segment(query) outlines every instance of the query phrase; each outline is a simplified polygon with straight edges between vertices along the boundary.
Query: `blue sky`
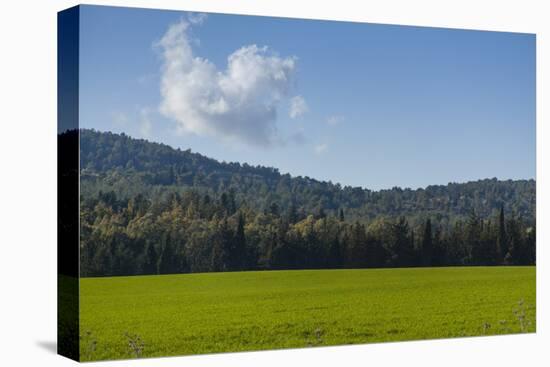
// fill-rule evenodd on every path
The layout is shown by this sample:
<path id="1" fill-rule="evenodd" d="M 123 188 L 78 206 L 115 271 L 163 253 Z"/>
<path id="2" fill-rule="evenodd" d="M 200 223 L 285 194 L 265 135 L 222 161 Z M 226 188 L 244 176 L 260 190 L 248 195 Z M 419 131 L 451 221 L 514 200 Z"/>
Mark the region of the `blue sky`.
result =
<path id="1" fill-rule="evenodd" d="M 221 160 L 278 167 L 283 172 L 373 189 L 390 188 L 396 186 L 415 188 L 485 178 L 514 179 L 535 178 L 535 35 L 354 23 L 211 14 L 204 16 L 182 12 L 108 7 L 84 6 L 81 11 L 80 118 L 81 127 L 118 132 L 191 150 Z"/>

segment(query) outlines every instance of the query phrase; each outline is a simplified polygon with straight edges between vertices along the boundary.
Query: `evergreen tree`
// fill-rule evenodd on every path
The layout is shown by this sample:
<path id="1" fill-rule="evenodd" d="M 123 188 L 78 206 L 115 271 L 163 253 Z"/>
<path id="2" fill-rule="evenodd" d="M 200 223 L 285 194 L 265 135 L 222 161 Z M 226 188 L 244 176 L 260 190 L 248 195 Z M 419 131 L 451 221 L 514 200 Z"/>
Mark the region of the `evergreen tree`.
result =
<path id="1" fill-rule="evenodd" d="M 229 227 L 228 220 L 227 216 L 224 216 L 221 221 L 218 227 L 218 241 L 220 245 L 221 249 L 221 259 L 220 257 L 221 265 L 221 271 L 235 270 L 235 263 L 234 265 L 235 257 L 234 244 L 233 235 Z"/>
<path id="2" fill-rule="evenodd" d="M 267 269 L 343 267 L 493 265 L 534 265 L 536 260 L 535 180 L 506 181 L 482 180 L 460 184 L 437 185 L 417 190 L 394 189 L 373 191 L 357 187 L 346 187 L 305 177 L 282 176 L 276 169 L 219 162 L 189 151 L 174 150 L 166 146 L 132 139 L 126 136 L 82 130 L 80 135 L 81 151 L 80 249 L 81 276 L 101 276 L 168 273 Z"/>
<path id="3" fill-rule="evenodd" d="M 480 219 L 474 210 L 472 210 L 468 219 L 467 225 L 466 242 L 466 264 L 474 264 L 479 265 L 483 264 L 483 259 L 484 257 L 482 253 L 483 249 L 480 243 L 481 237 L 481 223 Z"/>
<path id="4" fill-rule="evenodd" d="M 229 198 L 226 192 L 223 192 L 220 197 L 220 199 L 221 205 L 226 215 L 230 213 L 230 207 Z"/>
<path id="5" fill-rule="evenodd" d="M 364 226 L 358 222 L 357 222 L 352 225 L 351 230 L 351 235 L 349 240 L 350 254 L 350 265 L 355 268 L 359 268 L 365 266 L 367 262 L 367 249 L 366 232 Z"/>
<path id="6" fill-rule="evenodd" d="M 433 240 L 432 261 L 431 266 L 441 266 L 446 265 L 448 260 L 447 255 L 446 247 L 444 241 L 442 237 L 441 229 L 437 226 L 433 235 Z"/>
<path id="7" fill-rule="evenodd" d="M 520 224 L 515 215 L 512 215 L 507 222 L 507 235 L 508 251 L 506 255 L 504 260 L 505 264 L 510 265 L 521 265 L 523 262 L 525 254 L 523 243 L 522 234 L 522 230 Z"/>
<path id="8" fill-rule="evenodd" d="M 327 268 L 341 268 L 343 264 L 342 251 L 340 242 L 336 236 L 330 242 L 329 246 L 329 250 L 327 258 Z"/>
<path id="9" fill-rule="evenodd" d="M 298 214 L 295 202 L 292 200 L 288 210 L 288 213 L 287 218 L 289 223 L 292 224 L 296 223 L 298 220 Z"/>
<path id="10" fill-rule="evenodd" d="M 413 265 L 414 253 L 414 248 L 410 236 L 410 231 L 408 223 L 405 217 L 401 216 L 398 220 L 391 225 L 391 240 L 390 247 L 393 252 L 391 262 L 392 266 L 407 267 Z"/>
<path id="11" fill-rule="evenodd" d="M 216 239 L 213 244 L 210 258 L 210 262 L 209 271 L 219 272 L 221 271 L 225 271 L 225 268 L 223 260 L 225 256 L 222 245 L 221 241 L 218 239 Z"/>
<path id="12" fill-rule="evenodd" d="M 526 264 L 524 265 L 534 265 L 536 262 L 536 226 L 532 226 L 534 227 L 531 227 L 526 230 L 527 236 L 525 240 L 526 246 Z"/>
<path id="13" fill-rule="evenodd" d="M 366 250 L 367 256 L 366 267 L 371 268 L 377 268 L 384 267 L 386 263 L 386 258 L 384 249 L 381 243 L 380 239 L 367 232 L 366 243 Z"/>
<path id="14" fill-rule="evenodd" d="M 167 234 L 163 234 L 161 238 L 161 252 L 157 262 L 157 274 L 170 274 L 176 272 L 175 266 L 175 254 L 169 237 Z"/>
<path id="15" fill-rule="evenodd" d="M 157 264 L 158 258 L 157 260 L 157 255 L 155 249 L 154 244 L 149 241 L 146 242 L 145 251 L 145 255 L 143 267 L 143 273 L 146 274 L 156 274 L 158 273 Z"/>
<path id="16" fill-rule="evenodd" d="M 424 227 L 424 231 L 422 241 L 422 262 L 423 266 L 432 266 L 433 246 L 433 242 L 432 231 L 431 220 L 427 219 Z"/>
<path id="17" fill-rule="evenodd" d="M 237 225 L 233 242 L 232 250 L 234 254 L 233 253 L 232 260 L 232 265 L 235 270 L 243 270 L 248 262 L 247 259 L 247 247 L 245 233 L 245 222 L 244 215 L 239 211 L 237 219 Z"/>
<path id="18" fill-rule="evenodd" d="M 318 208 L 316 216 L 316 219 L 322 219 L 326 218 L 326 214 L 324 209 L 322 205 L 319 205 Z"/>
<path id="19" fill-rule="evenodd" d="M 497 263 L 502 263 L 506 254 L 507 254 L 508 248 L 506 230 L 505 224 L 504 207 L 505 206 L 501 205 L 499 216 L 498 233 L 496 248 Z"/>
<path id="20" fill-rule="evenodd" d="M 237 208 L 236 200 L 235 196 L 235 192 L 232 188 L 229 192 L 228 199 L 227 198 L 228 202 L 227 204 L 228 206 L 228 215 L 232 215 L 236 212 Z"/>
<path id="21" fill-rule="evenodd" d="M 276 202 L 272 202 L 269 207 L 269 214 L 274 215 L 272 216 L 278 217 L 280 213 L 279 211 L 279 207 L 277 203 Z"/>

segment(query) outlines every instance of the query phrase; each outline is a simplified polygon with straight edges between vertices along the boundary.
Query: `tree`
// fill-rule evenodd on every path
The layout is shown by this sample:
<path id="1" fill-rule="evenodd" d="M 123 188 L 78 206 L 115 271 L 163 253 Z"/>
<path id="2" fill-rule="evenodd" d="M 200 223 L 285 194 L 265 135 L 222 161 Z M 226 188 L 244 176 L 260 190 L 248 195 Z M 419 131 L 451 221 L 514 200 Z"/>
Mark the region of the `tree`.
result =
<path id="1" fill-rule="evenodd" d="M 326 218 L 326 214 L 324 209 L 322 205 L 319 205 L 317 210 L 316 219 L 322 219 Z"/>
<path id="2" fill-rule="evenodd" d="M 432 265 L 433 266 L 442 266 L 447 264 L 448 260 L 447 251 L 447 247 L 445 243 L 445 239 L 442 236 L 441 228 L 437 227 L 436 228 L 433 235 Z"/>
<path id="3" fill-rule="evenodd" d="M 121 135 L 83 130 L 80 134 L 81 153 L 80 218 L 80 271 L 82 276 L 100 276 L 166 273 L 290 268 L 294 269 L 345 267 L 487 265 L 530 265 L 536 262 L 535 180 L 500 181 L 493 179 L 458 184 L 436 185 L 416 190 L 395 188 L 377 191 L 356 187 L 346 187 L 305 177 L 282 176 L 275 168 L 219 162 L 187 150 L 175 150 L 167 146 L 134 139 Z"/>
<path id="4" fill-rule="evenodd" d="M 228 220 L 225 214 L 218 226 L 218 229 L 216 241 L 219 247 L 219 257 L 217 267 L 218 271 L 222 271 L 235 270 L 234 258 L 234 253 L 233 249 L 234 241 L 233 235 L 229 227 Z"/>
<path id="5" fill-rule="evenodd" d="M 239 211 L 237 219 L 237 224 L 234 237 L 232 243 L 234 244 L 231 248 L 232 255 L 231 258 L 231 267 L 236 270 L 243 270 L 248 262 L 247 255 L 247 246 L 245 232 L 245 219 L 243 214 Z"/>
<path id="6" fill-rule="evenodd" d="M 508 248 L 506 230 L 505 224 L 504 207 L 505 206 L 501 205 L 499 216 L 498 235 L 497 239 L 496 248 L 497 263 L 502 263 L 504 260 L 504 256 L 507 254 Z"/>
<path id="7" fill-rule="evenodd" d="M 158 260 L 154 245 L 151 241 L 147 241 L 145 247 L 144 259 L 143 266 L 143 274 L 157 274 L 158 272 L 157 264 Z"/>
<path id="8" fill-rule="evenodd" d="M 367 253 L 367 244 L 366 231 L 364 226 L 358 222 L 355 222 L 351 228 L 351 234 L 349 240 L 349 262 L 352 267 L 358 268 L 366 266 L 368 254 Z"/>
<path id="9" fill-rule="evenodd" d="M 229 192 L 228 199 L 228 215 L 232 215 L 236 212 L 237 208 L 237 206 L 235 196 L 235 192 L 232 188 Z"/>
<path id="10" fill-rule="evenodd" d="M 367 232 L 366 243 L 366 249 L 367 257 L 366 266 L 370 268 L 375 268 L 384 267 L 386 262 L 386 255 L 380 239 L 373 235 L 369 232 Z"/>
<path id="11" fill-rule="evenodd" d="M 526 244 L 528 237 L 525 237 L 526 231 L 523 227 L 519 219 L 513 214 L 507 223 L 508 235 L 507 241 L 509 246 L 508 252 L 505 258 L 505 263 L 509 265 L 525 265 L 529 264 L 530 252 Z"/>
<path id="12" fill-rule="evenodd" d="M 292 224 L 296 223 L 298 220 L 298 214 L 295 202 L 292 200 L 288 210 L 288 213 L 287 218 L 289 223 Z"/>
<path id="13" fill-rule="evenodd" d="M 530 227 L 526 229 L 527 236 L 525 240 L 526 252 L 526 265 L 534 265 L 536 262 L 536 227 L 534 224 L 533 227 Z"/>
<path id="14" fill-rule="evenodd" d="M 176 273 L 177 271 L 175 264 L 175 255 L 170 238 L 168 234 L 163 234 L 161 237 L 161 252 L 157 262 L 157 274 L 167 274 Z"/>
<path id="15" fill-rule="evenodd" d="M 226 215 L 230 213 L 230 207 L 229 198 L 226 192 L 223 192 L 220 197 L 220 198 L 221 205 Z"/>
<path id="16" fill-rule="evenodd" d="M 327 257 L 327 268 L 340 268 L 343 264 L 343 260 L 341 244 L 337 237 L 335 237 L 330 240 L 328 256 Z"/>
<path id="17" fill-rule="evenodd" d="M 480 240 L 481 238 L 481 222 L 479 217 L 473 209 L 470 213 L 467 224 L 466 235 L 466 247 L 467 263 L 470 264 L 482 265 L 484 256 L 483 251 Z"/>
<path id="18" fill-rule="evenodd" d="M 209 270 L 214 272 L 225 271 L 225 265 L 223 261 L 225 255 L 223 250 L 221 241 L 217 240 L 215 240 L 213 245 L 211 254 L 210 259 L 210 266 Z"/>
<path id="19" fill-rule="evenodd" d="M 269 214 L 270 214 L 277 217 L 279 216 L 279 207 L 277 203 L 276 202 L 272 202 L 269 207 Z"/>
<path id="20" fill-rule="evenodd" d="M 390 232 L 391 239 L 390 248 L 393 254 L 392 255 L 391 263 L 393 266 L 406 267 L 413 265 L 414 251 L 413 242 L 411 241 L 409 225 L 405 217 L 401 216 L 397 221 L 391 224 L 391 234 Z"/>
<path id="21" fill-rule="evenodd" d="M 424 231 L 422 241 L 422 262 L 423 266 L 432 266 L 433 246 L 433 242 L 432 231 L 431 220 L 427 219 L 424 227 Z"/>

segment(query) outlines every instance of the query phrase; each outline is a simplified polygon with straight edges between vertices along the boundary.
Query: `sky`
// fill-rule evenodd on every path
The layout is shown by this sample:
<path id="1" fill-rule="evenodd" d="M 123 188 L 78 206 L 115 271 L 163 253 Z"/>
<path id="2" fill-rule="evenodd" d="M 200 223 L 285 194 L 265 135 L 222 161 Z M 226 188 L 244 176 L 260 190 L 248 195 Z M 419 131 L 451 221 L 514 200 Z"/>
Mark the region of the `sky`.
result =
<path id="1" fill-rule="evenodd" d="M 194 151 L 221 161 L 276 167 L 282 172 L 376 190 L 398 186 L 414 188 L 495 177 L 499 179 L 535 179 L 536 166 L 535 133 L 535 35 L 526 34 L 358 23 L 93 6 L 82 6 L 80 18 L 80 127 L 120 133 Z"/>

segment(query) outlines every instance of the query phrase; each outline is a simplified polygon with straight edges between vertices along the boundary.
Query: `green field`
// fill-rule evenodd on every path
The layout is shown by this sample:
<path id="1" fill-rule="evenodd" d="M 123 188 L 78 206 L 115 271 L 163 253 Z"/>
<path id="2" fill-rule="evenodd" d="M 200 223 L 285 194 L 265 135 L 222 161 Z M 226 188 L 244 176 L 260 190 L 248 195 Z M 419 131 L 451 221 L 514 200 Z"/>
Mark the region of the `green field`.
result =
<path id="1" fill-rule="evenodd" d="M 346 344 L 528 332 L 535 332 L 535 267 L 471 267 L 467 268 L 439 268 L 281 271 L 193 274 L 81 279 L 81 360 L 91 360 L 157 356 Z"/>

